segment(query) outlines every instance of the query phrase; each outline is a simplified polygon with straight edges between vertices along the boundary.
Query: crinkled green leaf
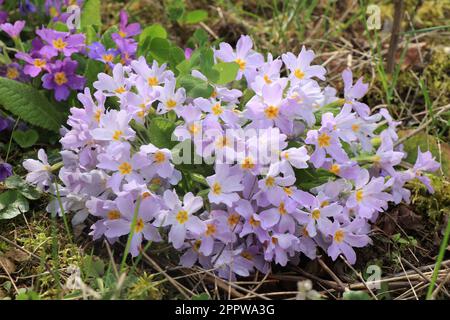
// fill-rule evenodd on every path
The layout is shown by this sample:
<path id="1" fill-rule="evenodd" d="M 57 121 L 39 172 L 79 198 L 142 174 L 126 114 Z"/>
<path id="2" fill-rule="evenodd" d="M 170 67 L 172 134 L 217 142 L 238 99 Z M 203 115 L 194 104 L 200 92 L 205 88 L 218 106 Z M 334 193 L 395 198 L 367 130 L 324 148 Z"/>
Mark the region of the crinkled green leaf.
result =
<path id="1" fill-rule="evenodd" d="M 101 26 L 101 7 L 100 0 L 86 0 L 81 13 L 81 27 L 84 27 L 94 25 Z"/>
<path id="2" fill-rule="evenodd" d="M 175 124 L 167 119 L 160 117 L 156 117 L 151 120 L 150 125 L 148 129 L 148 135 L 151 143 L 159 148 L 166 148 L 171 149 L 178 141 L 172 141 L 171 137 L 173 132 L 175 128 Z"/>
<path id="3" fill-rule="evenodd" d="M 233 62 L 223 62 L 215 65 L 214 64 L 213 70 L 217 71 L 219 75 L 218 79 L 215 82 L 216 84 L 223 85 L 228 83 L 234 81 L 239 70 L 239 66 L 237 63 Z"/>
<path id="4" fill-rule="evenodd" d="M 178 85 L 186 89 L 186 92 L 189 97 L 194 98 L 200 97 L 209 98 L 213 92 L 213 87 L 203 80 L 189 75 L 183 75 L 178 78 Z"/>
<path id="5" fill-rule="evenodd" d="M 305 169 L 294 169 L 296 177 L 297 185 L 299 187 L 303 190 L 309 191 L 311 189 L 321 185 L 327 182 L 331 179 L 335 178 L 335 175 L 328 171 L 323 169 L 314 169 L 309 168 Z"/>
<path id="6" fill-rule="evenodd" d="M 98 74 L 105 71 L 105 64 L 100 61 L 92 60 L 91 59 L 87 61 L 84 73 L 84 77 L 86 78 L 86 86 L 87 86 L 91 87 L 93 82 L 97 80 Z"/>
<path id="7" fill-rule="evenodd" d="M 101 39 L 101 43 L 108 49 L 117 47 L 113 39 L 112 38 L 112 34 L 117 33 L 119 30 L 117 26 L 112 26 L 106 30 L 103 34 Z"/>
<path id="8" fill-rule="evenodd" d="M 182 22 L 188 24 L 195 24 L 204 21 L 208 18 L 208 14 L 207 11 L 203 10 L 194 10 L 192 11 L 186 12 L 182 18 Z"/>
<path id="9" fill-rule="evenodd" d="M 29 85 L 5 78 L 0 78 L 0 106 L 2 106 L 10 112 L 20 117 L 20 119 L 30 123 L 30 124 L 44 128 L 53 131 L 58 132 L 65 118 L 62 112 L 60 112 L 58 108 L 52 104 L 35 88 Z"/>
<path id="10" fill-rule="evenodd" d="M 160 64 L 168 61 L 170 55 L 170 51 L 171 45 L 169 41 L 165 39 L 159 38 L 154 38 L 153 40 L 152 38 L 150 45 L 149 50 L 151 57 L 157 60 Z"/>

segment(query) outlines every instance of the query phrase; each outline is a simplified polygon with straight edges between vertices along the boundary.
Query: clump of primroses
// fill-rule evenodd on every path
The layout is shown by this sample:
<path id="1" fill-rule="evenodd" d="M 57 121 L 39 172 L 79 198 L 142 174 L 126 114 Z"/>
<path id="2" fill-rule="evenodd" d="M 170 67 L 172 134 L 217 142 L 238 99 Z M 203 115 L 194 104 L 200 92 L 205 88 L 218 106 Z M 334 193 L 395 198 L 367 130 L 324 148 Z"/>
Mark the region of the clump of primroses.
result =
<path id="1" fill-rule="evenodd" d="M 388 203 L 409 202 L 410 193 L 404 184 L 413 179 L 419 179 L 432 191 L 426 172 L 436 171 L 439 165 L 429 152 L 418 151 L 418 160 L 412 168 L 405 170 L 398 169 L 405 155 L 397 141 L 396 127 L 399 123 L 393 120 L 385 108 L 374 114 L 361 100 L 369 87 L 359 78 L 355 83 L 349 68 L 342 73 L 344 92 L 339 94 L 333 87 L 322 88 L 318 81 L 326 79 L 326 68 L 313 64 L 314 52 L 303 47 L 300 54 L 288 53 L 276 58 L 255 52 L 250 37 L 242 35 L 235 48 L 224 42 L 214 49 L 215 63 L 236 62 L 239 67 L 235 81 L 227 85 L 215 86 L 210 97 L 190 97 L 165 64 L 148 63 L 143 56 L 126 66 L 119 63 L 113 66 L 112 75 L 101 73 L 94 84 L 95 92 L 86 89 L 78 95 L 82 108 L 73 107 L 61 140 L 63 165 L 56 179 L 42 149 L 39 153 L 39 160 L 26 160 L 24 166 L 29 170 L 28 181 L 60 198 L 48 204 L 48 212 L 74 213 L 72 222 L 77 225 L 91 216 L 91 234 L 95 240 L 104 237 L 111 243 L 131 233 L 131 256 L 138 256 L 144 241 L 157 242 L 166 241 L 181 252 L 180 263 L 187 268 L 197 263 L 205 268 L 214 269 L 221 277 L 248 276 L 252 271 L 269 272 L 272 262 L 283 266 L 304 256 L 314 259 L 319 252 L 326 252 L 334 261 L 341 254 L 352 264 L 357 260 L 355 249 L 370 245 L 371 224 L 388 208 Z M 172 139 L 194 147 L 194 153 L 213 173 L 203 176 L 190 170 L 189 163 L 179 164 L 175 150 L 154 145 L 143 132 L 152 127 L 154 118 L 164 118 L 176 124 Z M 116 97 L 120 108 L 112 109 L 105 107 L 105 99 Z M 204 81 L 207 77 L 194 69 L 192 76 Z M 126 27 L 121 32 L 131 32 Z"/>
<path id="2" fill-rule="evenodd" d="M 36 30 L 36 37 L 31 42 L 30 49 L 25 52 L 19 35 L 25 27 L 25 21 L 19 20 L 12 24 L 7 22 L 0 24 L 0 30 L 4 31 L 14 42 L 19 52 L 15 54 L 15 60 L 4 66 L 0 66 L 0 73 L 7 78 L 23 82 L 29 82 L 34 78 L 40 78 L 42 82 L 42 87 L 53 92 L 55 100 L 60 101 L 67 100 L 72 91 L 80 91 L 85 87 L 86 79 L 83 75 L 85 70 L 80 70 L 78 61 L 74 57 L 75 53 L 104 63 L 106 69 L 113 67 L 115 63 L 129 64 L 136 54 L 137 44 L 133 37 L 141 32 L 140 25 L 136 23 L 128 24 L 128 15 L 123 9 L 120 13 L 120 20 L 119 31 L 110 35 L 116 47 L 106 48 L 99 40 L 87 45 L 86 36 L 78 30 L 59 31 L 44 27 Z M 56 21 L 65 22 L 70 14 L 63 13 L 61 7 L 69 4 L 59 1 L 46 1 L 46 11 Z M 78 1 L 80 6 L 83 1 Z"/>

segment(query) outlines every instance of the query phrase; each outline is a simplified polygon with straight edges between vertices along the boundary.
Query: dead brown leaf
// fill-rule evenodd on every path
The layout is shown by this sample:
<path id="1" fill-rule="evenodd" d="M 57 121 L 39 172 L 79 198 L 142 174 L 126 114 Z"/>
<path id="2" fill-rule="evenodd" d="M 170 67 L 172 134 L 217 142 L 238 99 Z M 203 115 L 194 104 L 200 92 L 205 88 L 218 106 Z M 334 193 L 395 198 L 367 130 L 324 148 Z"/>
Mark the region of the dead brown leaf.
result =
<path id="1" fill-rule="evenodd" d="M 16 267 L 13 261 L 12 261 L 8 258 L 4 256 L 0 256 L 0 266 L 3 271 L 7 271 L 10 274 L 15 272 L 16 268 Z"/>
<path id="2" fill-rule="evenodd" d="M 11 259 L 12 260 L 18 262 L 23 262 L 28 261 L 31 257 L 30 255 L 21 250 L 14 248 L 5 253 L 4 256 Z"/>

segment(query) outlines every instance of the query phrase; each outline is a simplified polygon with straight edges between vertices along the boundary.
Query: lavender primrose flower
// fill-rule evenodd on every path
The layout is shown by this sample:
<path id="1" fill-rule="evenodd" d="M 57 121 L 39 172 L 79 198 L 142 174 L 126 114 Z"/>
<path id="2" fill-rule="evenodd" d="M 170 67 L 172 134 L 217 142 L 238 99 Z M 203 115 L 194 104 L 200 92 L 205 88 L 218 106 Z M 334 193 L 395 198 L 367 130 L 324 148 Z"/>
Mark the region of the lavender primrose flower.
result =
<path id="1" fill-rule="evenodd" d="M 140 33 L 141 29 L 139 23 L 134 23 L 128 24 L 128 16 L 125 10 L 120 10 L 120 15 L 119 32 L 117 33 L 112 34 L 112 37 L 115 41 L 118 37 L 123 38 L 129 38 L 134 36 Z"/>
<path id="2" fill-rule="evenodd" d="M 336 221 L 329 227 L 328 233 L 332 238 L 332 244 L 328 248 L 327 252 L 330 257 L 334 260 L 336 260 L 339 254 L 342 253 L 348 261 L 349 263 L 354 264 L 356 261 L 356 253 L 352 247 L 363 247 L 371 242 L 370 238 L 365 234 L 361 234 L 361 229 L 365 223 L 363 219 L 356 219 L 346 226 L 342 226 Z"/>
<path id="3" fill-rule="evenodd" d="M 31 76 L 33 78 L 37 77 L 42 71 L 49 71 L 49 66 L 47 61 L 45 57 L 44 57 L 38 53 L 34 53 L 33 55 L 26 54 L 28 53 L 19 52 L 14 56 L 18 59 L 22 60 L 26 62 L 26 64 L 24 67 L 23 72 L 27 75 Z"/>
<path id="4" fill-rule="evenodd" d="M 19 37 L 20 33 L 23 29 L 25 25 L 25 21 L 19 20 L 14 23 L 15 24 L 7 23 L 0 24 L 0 29 L 2 30 L 10 36 L 11 38 L 16 39 Z"/>
<path id="5" fill-rule="evenodd" d="M 49 73 L 44 75 L 42 78 L 43 86 L 44 88 L 55 91 L 54 95 L 56 100 L 59 101 L 66 100 L 69 95 L 71 90 L 82 90 L 84 86 L 85 82 L 85 77 L 75 74 L 78 64 L 76 61 L 67 58 L 62 61 L 60 60 L 55 61 L 55 63 L 49 66 Z"/>
<path id="6" fill-rule="evenodd" d="M 100 61 L 106 64 L 113 69 L 114 65 L 114 61 L 119 52 L 117 49 L 109 48 L 111 49 L 106 49 L 102 43 L 98 42 L 93 42 L 92 44 L 88 46 L 89 51 L 88 56 L 90 58 L 95 60 Z"/>
<path id="7" fill-rule="evenodd" d="M 201 197 L 196 197 L 190 192 L 185 195 L 182 203 L 175 192 L 167 190 L 164 194 L 164 201 L 169 210 L 161 214 L 165 216 L 161 224 L 165 226 L 169 225 L 171 228 L 169 234 L 169 241 L 173 244 L 175 248 L 180 248 L 183 244 L 188 232 L 199 235 L 206 231 L 206 225 L 196 216 L 192 214 L 196 212 L 204 205 Z"/>
<path id="8" fill-rule="evenodd" d="M 155 199 L 149 194 L 144 196 L 138 205 L 131 194 L 126 194 L 118 197 L 115 201 L 117 206 L 118 212 L 110 213 L 110 216 L 108 220 L 104 222 L 106 228 L 105 235 L 109 238 L 116 238 L 129 233 L 131 228 L 136 209 L 139 205 L 137 217 L 135 222 L 133 236 L 131 240 L 130 252 L 133 257 L 135 257 L 139 254 L 141 244 L 144 238 L 150 241 L 158 242 L 162 240 L 158 231 L 151 223 L 160 209 L 160 205 L 157 199 Z"/>
<path id="9" fill-rule="evenodd" d="M 36 33 L 46 44 L 42 48 L 40 51 L 41 54 L 51 59 L 61 53 L 66 57 L 70 57 L 74 53 L 79 52 L 84 49 L 85 43 L 85 38 L 84 34 L 72 34 L 65 32 L 55 31 L 51 29 L 44 29 L 37 30 Z"/>

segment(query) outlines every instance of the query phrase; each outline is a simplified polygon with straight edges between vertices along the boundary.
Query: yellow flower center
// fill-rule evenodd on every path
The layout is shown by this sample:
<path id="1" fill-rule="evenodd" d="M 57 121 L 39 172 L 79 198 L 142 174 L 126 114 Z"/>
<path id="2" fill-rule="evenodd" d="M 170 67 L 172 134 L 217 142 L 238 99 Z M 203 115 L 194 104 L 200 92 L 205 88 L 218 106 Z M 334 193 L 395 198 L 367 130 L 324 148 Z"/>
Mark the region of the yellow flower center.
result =
<path id="1" fill-rule="evenodd" d="M 106 62 L 112 62 L 114 58 L 115 57 L 111 54 L 104 54 L 102 57 L 102 59 Z"/>
<path id="2" fill-rule="evenodd" d="M 135 229 L 135 233 L 139 233 L 143 231 L 144 227 L 144 222 L 142 218 L 139 218 L 136 222 Z"/>
<path id="3" fill-rule="evenodd" d="M 263 78 L 264 78 L 265 83 L 268 84 L 272 83 L 272 81 L 266 73 Z"/>
<path id="4" fill-rule="evenodd" d="M 116 141 L 120 140 L 121 136 L 123 135 L 123 131 L 119 130 L 115 130 L 113 134 L 112 139 Z"/>
<path id="5" fill-rule="evenodd" d="M 94 119 L 98 124 L 100 121 L 100 119 L 102 114 L 101 110 L 97 110 L 94 115 Z"/>
<path id="6" fill-rule="evenodd" d="M 207 229 L 205 233 L 206 236 L 211 236 L 215 234 L 217 230 L 216 226 L 213 224 L 207 224 Z"/>
<path id="7" fill-rule="evenodd" d="M 343 230 L 340 229 L 336 231 L 334 236 L 334 240 L 338 243 L 342 243 L 344 239 L 345 235 Z"/>
<path id="8" fill-rule="evenodd" d="M 154 155 L 154 159 L 156 163 L 161 163 L 165 161 L 166 159 L 166 158 L 165 154 L 161 151 L 157 151 Z"/>
<path id="9" fill-rule="evenodd" d="M 188 126 L 188 129 L 190 133 L 194 135 L 198 133 L 199 131 L 199 127 L 197 125 L 193 124 L 192 124 Z"/>
<path id="10" fill-rule="evenodd" d="M 141 118 L 144 118 L 145 114 L 145 111 L 142 110 L 137 112 L 137 116 Z"/>
<path id="11" fill-rule="evenodd" d="M 271 105 L 264 110 L 265 116 L 269 119 L 273 119 L 277 117 L 278 117 L 279 109 L 278 107 Z"/>
<path id="12" fill-rule="evenodd" d="M 193 245 L 193 249 L 195 252 L 199 252 L 198 251 L 200 247 L 202 242 L 200 241 L 202 240 L 196 240 Z"/>
<path id="13" fill-rule="evenodd" d="M 226 136 L 221 136 L 217 139 L 216 146 L 216 147 L 221 148 L 223 148 L 227 146 L 230 146 L 230 143 L 229 138 L 228 140 Z"/>
<path id="14" fill-rule="evenodd" d="M 34 59 L 34 62 L 33 63 L 35 67 L 41 68 L 45 66 L 46 65 L 46 61 L 42 59 Z"/>
<path id="15" fill-rule="evenodd" d="M 320 216 L 321 213 L 319 209 L 314 209 L 311 214 L 313 219 L 316 220 L 317 220 L 321 217 Z"/>
<path id="16" fill-rule="evenodd" d="M 53 6 L 49 8 L 49 13 L 51 17 L 55 17 L 58 16 L 59 13 L 57 9 Z"/>
<path id="17" fill-rule="evenodd" d="M 142 195 L 142 199 L 146 199 L 152 196 L 150 192 L 144 192 Z"/>
<path id="18" fill-rule="evenodd" d="M 118 168 L 119 172 L 123 175 L 130 174 L 132 172 L 132 168 L 131 164 L 127 162 L 124 162 L 118 166 Z"/>
<path id="19" fill-rule="evenodd" d="M 294 72 L 295 77 L 297 77 L 299 79 L 303 79 L 305 75 L 300 69 L 295 69 Z"/>
<path id="20" fill-rule="evenodd" d="M 364 193 L 363 195 L 363 190 L 357 190 L 356 193 L 356 198 L 357 202 L 361 202 L 363 199 Z"/>
<path id="21" fill-rule="evenodd" d="M 161 179 L 159 178 L 154 178 L 151 180 L 151 184 L 156 185 L 160 185 L 161 183 Z"/>
<path id="22" fill-rule="evenodd" d="M 15 68 L 9 67 L 8 69 L 7 67 L 7 71 L 6 74 L 7 78 L 11 79 L 15 79 L 19 77 L 19 73 L 17 69 Z"/>
<path id="23" fill-rule="evenodd" d="M 250 216 L 249 223 L 252 227 L 259 227 L 260 225 L 260 221 L 256 220 L 253 216 L 251 218 Z"/>
<path id="24" fill-rule="evenodd" d="M 360 127 L 358 124 L 353 124 L 351 127 L 352 131 L 355 132 L 359 131 Z"/>
<path id="25" fill-rule="evenodd" d="M 232 215 L 231 213 L 227 219 L 227 222 L 229 226 L 233 226 L 237 224 L 239 222 L 240 218 L 238 214 L 234 213 Z"/>
<path id="26" fill-rule="evenodd" d="M 68 80 L 65 73 L 61 71 L 62 72 L 59 72 L 55 73 L 54 78 L 54 82 L 55 80 L 56 84 L 60 86 L 63 85 L 68 82 Z"/>
<path id="27" fill-rule="evenodd" d="M 248 260 L 253 260 L 253 255 L 247 251 L 244 251 L 239 254 L 244 258 Z"/>
<path id="28" fill-rule="evenodd" d="M 246 66 L 246 62 L 243 60 L 239 58 L 238 58 L 234 61 L 239 65 L 239 69 L 242 71 L 244 70 Z"/>
<path id="29" fill-rule="evenodd" d="M 267 177 L 265 182 L 266 186 L 270 188 L 274 186 L 275 182 L 275 179 L 271 176 L 269 176 Z"/>
<path id="30" fill-rule="evenodd" d="M 332 164 L 332 165 L 329 171 L 334 174 L 337 175 L 340 173 L 340 166 L 337 164 Z"/>
<path id="31" fill-rule="evenodd" d="M 331 138 L 328 134 L 324 133 L 323 133 L 319 135 L 318 139 L 318 143 L 319 147 L 323 148 L 324 147 L 328 147 L 330 146 Z"/>
<path id="32" fill-rule="evenodd" d="M 287 212 L 285 208 L 285 206 L 284 202 L 281 202 L 278 208 L 278 210 L 280 215 L 285 215 Z"/>
<path id="33" fill-rule="evenodd" d="M 122 86 L 118 87 L 115 91 L 115 93 L 120 94 L 125 93 L 126 91 L 126 89 Z"/>
<path id="34" fill-rule="evenodd" d="M 221 189 L 222 189 L 220 184 L 217 182 L 215 182 L 212 187 L 212 190 L 213 194 L 217 195 L 221 194 Z"/>
<path id="35" fill-rule="evenodd" d="M 250 157 L 246 157 L 243 161 L 241 165 L 242 169 L 249 170 L 253 169 L 255 166 L 255 164 L 252 158 Z"/>
<path id="36" fill-rule="evenodd" d="M 116 220 L 120 218 L 121 216 L 119 211 L 117 210 L 112 210 L 107 213 L 107 218 L 110 220 Z"/>
<path id="37" fill-rule="evenodd" d="M 221 115 L 223 113 L 223 109 L 220 103 L 216 103 L 212 108 L 212 113 L 217 116 Z"/>
<path id="38" fill-rule="evenodd" d="M 167 100 L 166 105 L 168 109 L 173 109 L 177 104 L 178 103 L 174 100 L 172 99 L 168 99 L 170 100 Z"/>
<path id="39" fill-rule="evenodd" d="M 149 77 L 148 80 L 148 84 L 151 86 L 156 86 L 158 83 L 159 82 L 157 77 Z"/>
<path id="40" fill-rule="evenodd" d="M 188 215 L 187 211 L 183 210 L 181 210 L 177 213 L 176 217 L 176 221 L 177 220 L 179 224 L 184 224 L 188 219 Z"/>
<path id="41" fill-rule="evenodd" d="M 276 237 L 272 237 L 271 240 L 271 242 L 275 245 L 279 244 L 278 243 L 278 239 Z"/>
<path id="42" fill-rule="evenodd" d="M 63 50 L 68 44 L 68 43 L 63 41 L 62 38 L 58 38 L 58 39 L 52 41 L 52 43 L 55 49 L 59 50 Z"/>
<path id="43" fill-rule="evenodd" d="M 320 207 L 322 208 L 329 205 L 329 201 L 327 200 L 325 200 L 321 202 Z"/>
<path id="44" fill-rule="evenodd" d="M 294 193 L 293 192 L 291 187 L 284 187 L 283 189 L 285 193 L 289 196 L 290 196 Z"/>
<path id="45" fill-rule="evenodd" d="M 217 96 L 217 91 L 216 90 L 212 90 L 214 91 L 212 92 L 210 97 L 212 98 L 216 98 Z"/>
<path id="46" fill-rule="evenodd" d="M 128 35 L 123 31 L 119 31 L 118 34 L 123 38 L 124 38 Z"/>

